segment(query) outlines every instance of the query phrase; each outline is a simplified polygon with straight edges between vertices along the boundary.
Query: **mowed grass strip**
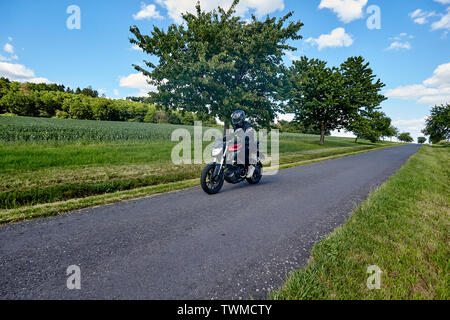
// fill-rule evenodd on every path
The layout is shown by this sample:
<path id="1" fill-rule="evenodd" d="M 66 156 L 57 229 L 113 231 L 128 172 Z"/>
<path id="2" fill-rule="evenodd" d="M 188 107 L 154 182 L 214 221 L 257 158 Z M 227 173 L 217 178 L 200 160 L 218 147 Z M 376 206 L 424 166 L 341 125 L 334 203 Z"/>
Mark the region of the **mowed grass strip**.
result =
<path id="1" fill-rule="evenodd" d="M 199 184 L 199 179 L 190 179 L 161 185 L 151 186 L 130 190 L 92 196 L 45 204 L 6 210 L 0 210 L 0 225 L 28 220 L 53 216 L 85 208 L 110 204 L 122 201 L 151 196 L 157 194 L 179 190 L 195 186 Z"/>
<path id="2" fill-rule="evenodd" d="M 166 170 L 162 173 L 151 174 L 138 177 L 131 177 L 123 179 L 110 179 L 105 181 L 91 182 L 79 182 L 61 183 L 48 186 L 36 187 L 25 189 L 16 189 L 5 191 L 0 193 L 0 209 L 9 209 L 24 206 L 28 206 L 41 203 L 48 203 L 70 199 L 86 197 L 94 195 L 110 193 L 121 191 L 134 189 L 142 187 L 168 183 L 196 178 L 200 175 L 202 167 L 197 166 L 174 166 Z"/>
<path id="3" fill-rule="evenodd" d="M 119 191 L 98 195 L 61 201 L 50 203 L 19 207 L 17 208 L 0 210 L 0 225 L 2 224 L 52 216 L 79 209 L 95 206 L 108 204 L 152 195 L 165 192 L 174 191 L 196 186 L 200 184 L 198 178 L 153 186 L 145 187 L 124 191 Z M 349 153 L 332 155 L 322 158 L 316 158 L 288 164 L 281 165 L 279 168 L 284 169 L 332 159 L 371 151 L 370 149 L 367 150 L 361 150 Z M 116 170 L 126 175 L 128 171 L 139 175 L 137 168 L 122 167 L 122 170 Z M 114 171 L 114 168 L 107 168 Z M 271 170 L 271 168 L 266 168 L 266 170 Z M 147 173 L 149 170 L 145 170 Z M 92 177 L 88 176 L 88 179 Z"/>
<path id="4" fill-rule="evenodd" d="M 271 299 L 450 299 L 450 293 L 450 162 L 450 148 L 424 146 L 393 176 L 356 209 L 346 223 L 313 247 L 308 265 L 304 268 L 291 273 L 286 282 L 280 289 L 271 293 Z M 367 267 L 375 264 L 382 270 L 380 290 L 369 290 L 366 283 L 368 278 Z"/>
<path id="5" fill-rule="evenodd" d="M 66 200 L 119 191 L 129 190 L 142 187 L 179 181 L 199 177 L 204 165 L 175 165 L 168 161 L 161 162 L 161 158 L 169 157 L 171 149 L 161 142 L 158 151 L 152 155 L 150 143 L 146 148 L 140 145 L 132 146 L 119 145 L 114 152 L 112 145 L 102 146 L 80 146 L 77 157 L 73 153 L 74 149 L 66 147 L 53 149 L 48 154 L 45 150 L 29 151 L 21 145 L 19 151 L 2 163 L 3 171 L 0 171 L 0 209 L 9 209 L 32 205 Z M 351 147 L 329 148 L 282 154 L 279 163 L 286 164 L 306 160 L 315 159 L 369 149 L 377 148 L 374 146 L 355 146 Z M 145 162 L 146 152 L 150 153 L 146 156 L 149 164 Z M 58 156 L 48 156 L 58 152 Z M 118 163 L 130 163 L 122 166 Z M 106 155 L 102 152 L 107 149 Z"/>
<path id="6" fill-rule="evenodd" d="M 174 166 L 171 161 L 171 151 L 177 143 L 170 140 L 172 131 L 184 127 L 192 133 L 194 127 L 164 124 L 136 123 L 20 117 L 0 117 L 0 127 L 3 131 L 0 135 L 0 209 L 10 209 L 81 198 L 185 180 L 200 176 L 202 165 L 190 165 Z M 280 163 L 284 164 L 325 157 L 386 146 L 390 144 L 372 144 L 366 141 L 355 144 L 353 139 L 345 138 L 327 137 L 325 145 L 318 145 L 319 136 L 303 134 L 284 133 L 280 134 Z M 212 142 L 204 141 L 203 148 Z"/>

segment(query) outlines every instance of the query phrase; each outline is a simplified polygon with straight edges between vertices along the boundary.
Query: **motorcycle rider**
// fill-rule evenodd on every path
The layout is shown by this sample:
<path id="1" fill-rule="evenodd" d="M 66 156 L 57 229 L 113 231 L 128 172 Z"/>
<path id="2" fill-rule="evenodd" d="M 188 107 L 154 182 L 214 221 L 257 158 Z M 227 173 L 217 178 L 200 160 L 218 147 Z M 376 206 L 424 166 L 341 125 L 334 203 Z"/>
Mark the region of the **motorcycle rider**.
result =
<path id="1" fill-rule="evenodd" d="M 235 110 L 231 115 L 232 122 L 234 131 L 235 134 L 241 128 L 245 136 L 249 138 L 249 149 L 248 156 L 249 154 L 248 165 L 249 163 L 246 178 L 251 178 L 254 174 L 257 158 L 256 160 L 256 156 L 257 146 L 255 140 L 255 133 L 253 127 L 246 119 L 246 115 L 244 111 L 240 110 Z"/>

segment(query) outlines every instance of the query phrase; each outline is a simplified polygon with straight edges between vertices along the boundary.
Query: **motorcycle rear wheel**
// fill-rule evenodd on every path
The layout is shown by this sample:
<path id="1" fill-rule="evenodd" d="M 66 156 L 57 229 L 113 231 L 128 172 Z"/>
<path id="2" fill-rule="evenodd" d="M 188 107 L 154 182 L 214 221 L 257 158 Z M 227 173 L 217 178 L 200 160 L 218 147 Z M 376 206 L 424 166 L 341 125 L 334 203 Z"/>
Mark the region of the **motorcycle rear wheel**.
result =
<path id="1" fill-rule="evenodd" d="M 250 178 L 246 178 L 247 182 L 250 184 L 258 184 L 262 177 L 262 165 L 258 164 L 255 169 L 253 176 Z"/>
<path id="2" fill-rule="evenodd" d="M 218 181 L 213 181 L 212 178 L 215 168 L 216 163 L 210 163 L 203 169 L 200 180 L 202 189 L 207 193 L 210 194 L 214 194 L 218 193 L 221 189 L 223 185 L 224 181 L 224 176 L 223 171 L 218 175 L 220 176 L 215 179 Z"/>

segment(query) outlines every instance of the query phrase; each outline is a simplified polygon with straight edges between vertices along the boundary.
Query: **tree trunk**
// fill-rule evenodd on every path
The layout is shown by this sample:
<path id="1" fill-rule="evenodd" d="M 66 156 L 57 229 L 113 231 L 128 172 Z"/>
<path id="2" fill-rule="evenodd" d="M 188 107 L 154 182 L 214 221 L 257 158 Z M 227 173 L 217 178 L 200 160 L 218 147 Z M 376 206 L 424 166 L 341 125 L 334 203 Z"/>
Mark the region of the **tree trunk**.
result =
<path id="1" fill-rule="evenodd" d="M 357 143 L 358 139 L 358 137 L 355 138 L 355 143 Z"/>
<path id="2" fill-rule="evenodd" d="M 321 127 L 320 143 L 320 145 L 323 145 L 325 141 L 325 137 L 326 129 L 325 124 L 322 124 Z"/>

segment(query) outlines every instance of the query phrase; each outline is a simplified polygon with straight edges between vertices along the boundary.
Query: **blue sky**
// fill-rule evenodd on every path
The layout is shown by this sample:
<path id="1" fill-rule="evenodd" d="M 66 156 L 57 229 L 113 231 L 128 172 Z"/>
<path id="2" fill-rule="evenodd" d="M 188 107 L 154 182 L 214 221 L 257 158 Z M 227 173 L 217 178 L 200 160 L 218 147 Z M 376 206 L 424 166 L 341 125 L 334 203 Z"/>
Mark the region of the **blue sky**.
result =
<path id="1" fill-rule="evenodd" d="M 280 16 L 289 11 L 294 11 L 293 19 L 300 19 L 305 25 L 301 31 L 303 39 L 290 43 L 299 49 L 285 58 L 287 64 L 301 55 L 318 58 L 328 61 L 330 65 L 338 65 L 350 56 L 361 55 L 369 61 L 376 74 L 386 84 L 385 93 L 389 98 L 381 107 L 401 130 L 411 132 L 415 138 L 419 135 L 431 106 L 450 100 L 450 0 L 242 0 L 238 10 L 245 18 L 250 14 Z M 146 56 L 141 51 L 132 49 L 128 39 L 130 35 L 129 26 L 136 24 L 145 33 L 150 33 L 153 25 L 164 28 L 173 23 L 179 23 L 179 13 L 194 8 L 195 0 L 171 0 L 129 1 L 43 0 L 38 1 L 20 0 L 2 0 L 0 6 L 0 75 L 21 81 L 46 81 L 64 84 L 73 88 L 91 85 L 112 98 L 143 94 L 151 88 L 145 83 L 145 79 L 132 68 L 131 64 L 140 64 Z M 80 7 L 80 29 L 68 29 L 66 23 L 70 15 L 66 11 L 71 4 Z M 368 29 L 367 22 L 373 12 L 366 13 L 370 6 L 378 6 L 380 13 L 381 29 Z M 208 9 L 220 4 L 226 6 L 232 0 L 210 0 L 201 2 Z"/>

